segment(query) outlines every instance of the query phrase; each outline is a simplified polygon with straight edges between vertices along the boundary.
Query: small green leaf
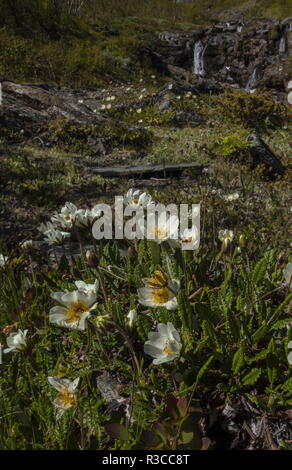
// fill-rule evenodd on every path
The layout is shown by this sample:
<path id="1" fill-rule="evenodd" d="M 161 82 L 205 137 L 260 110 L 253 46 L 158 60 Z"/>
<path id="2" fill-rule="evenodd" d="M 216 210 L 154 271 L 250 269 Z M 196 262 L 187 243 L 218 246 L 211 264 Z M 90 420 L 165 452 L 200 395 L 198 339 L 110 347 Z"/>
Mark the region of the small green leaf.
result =
<path id="1" fill-rule="evenodd" d="M 242 380 L 243 385 L 252 385 L 256 383 L 260 376 L 262 372 L 262 369 L 258 368 L 253 368 Z"/>
<path id="2" fill-rule="evenodd" d="M 243 346 L 241 346 L 236 352 L 233 357 L 232 366 L 232 370 L 236 375 L 244 365 L 245 363 L 245 351 Z"/>

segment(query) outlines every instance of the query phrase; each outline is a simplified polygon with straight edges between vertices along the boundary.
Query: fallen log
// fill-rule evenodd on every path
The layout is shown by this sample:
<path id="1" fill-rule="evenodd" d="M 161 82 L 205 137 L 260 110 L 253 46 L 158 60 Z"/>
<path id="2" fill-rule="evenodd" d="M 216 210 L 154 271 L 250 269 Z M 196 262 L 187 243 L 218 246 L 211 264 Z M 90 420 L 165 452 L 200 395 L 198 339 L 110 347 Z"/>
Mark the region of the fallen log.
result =
<path id="1" fill-rule="evenodd" d="M 196 174 L 200 174 L 203 172 L 204 168 L 208 168 L 208 165 L 204 165 L 197 162 L 191 162 L 189 163 L 170 163 L 150 164 L 146 164 L 134 166 L 130 165 L 125 166 L 107 167 L 85 167 L 84 170 L 92 173 L 97 174 L 105 178 L 116 177 L 140 176 L 147 177 L 156 176 L 160 175 L 164 177 L 169 176 L 176 176 L 180 175 L 182 171 L 187 170 L 193 170 Z"/>

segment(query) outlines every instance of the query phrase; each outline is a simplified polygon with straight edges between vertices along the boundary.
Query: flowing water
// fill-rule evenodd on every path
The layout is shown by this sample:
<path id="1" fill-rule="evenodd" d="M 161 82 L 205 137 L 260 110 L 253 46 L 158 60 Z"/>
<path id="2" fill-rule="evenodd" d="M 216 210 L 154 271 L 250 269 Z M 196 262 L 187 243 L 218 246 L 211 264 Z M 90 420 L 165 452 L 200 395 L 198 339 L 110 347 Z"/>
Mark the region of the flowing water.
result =
<path id="1" fill-rule="evenodd" d="M 201 40 L 200 40 L 195 43 L 194 50 L 194 54 L 193 71 L 195 75 L 204 76 L 206 75 L 205 68 L 204 55 L 206 48 L 203 44 Z"/>
<path id="2" fill-rule="evenodd" d="M 256 87 L 258 80 L 258 71 L 257 67 L 255 67 L 248 81 L 246 86 L 246 90 L 252 92 Z"/>

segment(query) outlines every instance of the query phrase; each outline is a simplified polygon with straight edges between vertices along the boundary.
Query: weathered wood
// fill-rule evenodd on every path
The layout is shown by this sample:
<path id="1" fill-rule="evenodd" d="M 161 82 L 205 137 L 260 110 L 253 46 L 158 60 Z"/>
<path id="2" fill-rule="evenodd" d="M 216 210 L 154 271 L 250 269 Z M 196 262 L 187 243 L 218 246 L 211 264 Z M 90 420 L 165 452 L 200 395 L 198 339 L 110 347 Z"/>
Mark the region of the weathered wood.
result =
<path id="1" fill-rule="evenodd" d="M 144 177 L 148 175 L 151 176 L 163 175 L 164 176 L 172 174 L 172 175 L 176 175 L 180 174 L 184 170 L 193 170 L 197 174 L 201 174 L 204 168 L 209 166 L 194 162 L 189 163 L 170 163 L 152 164 L 148 164 L 133 166 L 132 165 L 111 167 L 86 167 L 85 170 L 92 173 L 97 174 L 101 176 L 106 178 L 110 177 L 131 176 L 142 176 Z"/>

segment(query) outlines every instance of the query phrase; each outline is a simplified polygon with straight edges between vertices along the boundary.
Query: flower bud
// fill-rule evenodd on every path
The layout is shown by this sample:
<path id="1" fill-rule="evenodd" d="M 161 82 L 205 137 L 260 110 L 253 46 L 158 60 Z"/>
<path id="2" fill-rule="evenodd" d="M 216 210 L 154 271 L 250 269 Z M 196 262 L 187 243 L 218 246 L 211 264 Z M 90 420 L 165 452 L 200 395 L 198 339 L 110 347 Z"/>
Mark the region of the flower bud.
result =
<path id="1" fill-rule="evenodd" d="M 98 266 L 99 262 L 99 258 L 96 252 L 91 250 L 87 250 L 85 256 L 85 261 L 88 266 L 94 268 Z"/>
<path id="2" fill-rule="evenodd" d="M 242 233 L 239 238 L 239 245 L 242 249 L 246 244 L 246 239 L 244 235 Z"/>

